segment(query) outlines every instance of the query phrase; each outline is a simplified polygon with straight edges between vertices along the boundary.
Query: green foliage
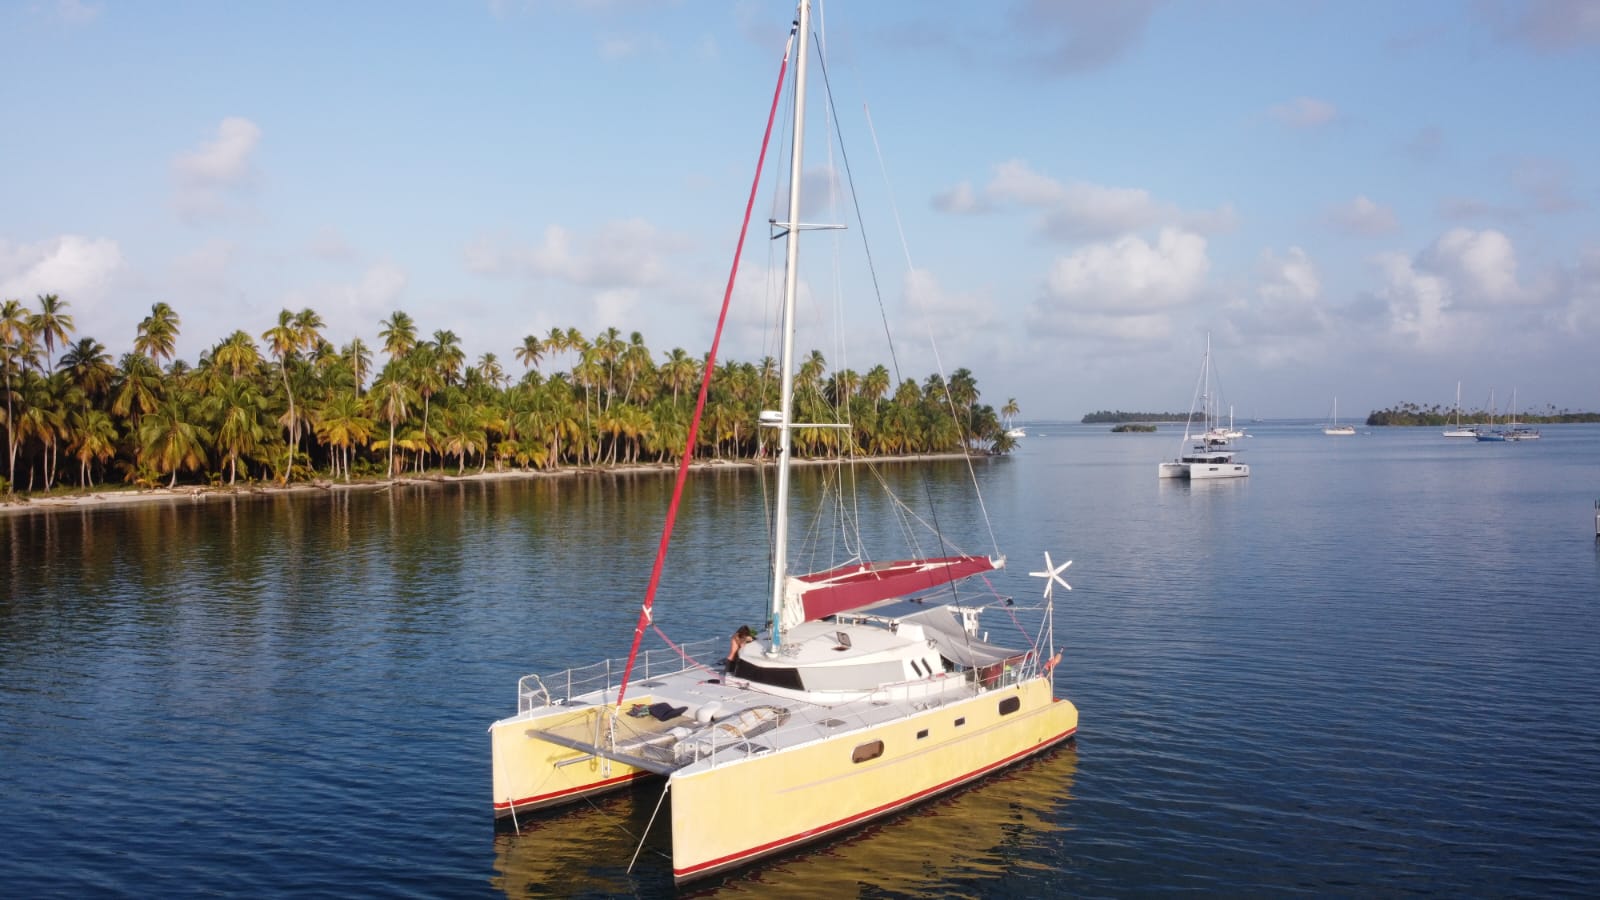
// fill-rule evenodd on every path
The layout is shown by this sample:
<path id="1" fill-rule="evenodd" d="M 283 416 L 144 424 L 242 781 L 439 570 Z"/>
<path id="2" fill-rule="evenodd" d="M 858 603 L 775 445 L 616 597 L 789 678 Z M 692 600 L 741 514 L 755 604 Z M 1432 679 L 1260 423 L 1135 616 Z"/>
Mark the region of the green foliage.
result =
<path id="1" fill-rule="evenodd" d="M 1085 415 L 1080 422 L 1084 424 L 1102 424 L 1162 422 L 1183 422 L 1190 419 L 1189 413 L 1166 413 L 1107 411 L 1102 410 Z M 1193 415 L 1193 421 L 1200 421 L 1204 418 L 1198 412 Z"/>
<path id="2" fill-rule="evenodd" d="M 1372 412 L 1366 419 L 1367 426 L 1419 426 L 1440 427 L 1454 424 L 1456 420 L 1455 408 L 1436 404 L 1426 407 L 1410 402 L 1402 402 L 1393 407 Z M 1517 412 L 1515 420 L 1527 424 L 1600 423 L 1600 413 L 1558 410 L 1548 404 L 1543 410 Z M 1480 409 L 1461 409 L 1459 418 L 1463 425 L 1487 424 L 1491 421 L 1499 422 L 1507 420 L 1510 411 L 1494 413 Z"/>
<path id="3" fill-rule="evenodd" d="M 0 427 L 7 459 L 0 471 L 0 490 L 18 484 L 93 486 L 96 476 L 143 486 L 398 476 L 429 471 L 456 472 L 675 462 L 682 455 L 702 376 L 703 358 L 678 349 L 652 354 L 641 334 L 609 329 L 588 340 L 574 328 L 521 338 L 505 355 L 527 369 L 510 373 L 495 352 L 471 358 L 448 329 L 423 339 L 415 322 L 401 311 L 377 323 L 381 365 L 359 337 L 339 349 L 322 335 L 323 321 L 313 310 L 282 311 L 265 331 L 237 330 L 202 353 L 194 365 L 173 357 L 182 319 L 161 302 L 139 323 L 132 350 L 116 362 L 93 337 L 68 342 L 73 325 L 65 300 L 50 298 L 51 330 L 35 331 L 21 301 L 6 301 L 0 309 Z M 795 385 L 796 421 L 819 423 L 849 422 L 851 428 L 800 428 L 793 434 L 797 457 L 964 452 L 1004 453 L 1015 447 L 994 408 L 982 401 L 976 377 L 966 369 L 894 385 L 886 366 L 830 372 L 820 351 L 801 355 Z M 772 433 L 757 426 L 758 413 L 777 406 L 777 363 L 769 357 L 756 363 L 727 360 L 716 366 L 696 442 L 695 455 L 720 459 L 770 457 Z"/>

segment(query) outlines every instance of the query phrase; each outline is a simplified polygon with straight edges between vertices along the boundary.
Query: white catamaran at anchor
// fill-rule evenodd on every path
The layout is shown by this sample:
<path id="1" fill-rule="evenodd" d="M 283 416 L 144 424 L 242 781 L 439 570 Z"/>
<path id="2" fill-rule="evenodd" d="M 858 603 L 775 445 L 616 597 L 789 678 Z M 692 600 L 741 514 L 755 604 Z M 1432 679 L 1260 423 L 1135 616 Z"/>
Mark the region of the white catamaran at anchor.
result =
<path id="1" fill-rule="evenodd" d="M 801 0 L 779 79 L 779 94 L 793 55 L 793 121 L 786 219 L 771 223 L 786 245 L 781 342 L 779 409 L 761 413 L 760 422 L 778 444 L 772 534 L 752 538 L 767 545 L 771 563 L 766 625 L 747 637 L 742 628 L 730 652 L 726 636 L 639 652 L 642 635 L 661 631 L 652 603 L 696 439 L 698 413 L 691 429 L 629 659 L 519 680 L 516 713 L 490 726 L 494 815 L 513 828 L 528 814 L 651 778 L 662 786 L 656 812 L 670 799 L 671 866 L 679 883 L 728 870 L 884 816 L 1063 743 L 1077 732 L 1077 709 L 1054 693 L 1053 592 L 1068 565 L 1045 557 L 1043 603 L 1028 610 L 1035 634 L 1002 644 L 978 624 L 985 608 L 1026 609 L 1009 598 L 956 582 L 994 578 L 1006 561 L 997 552 L 879 561 L 859 555 L 809 575 L 789 572 L 792 438 L 798 430 L 822 426 L 795 421 L 795 304 L 801 231 L 800 207 L 811 0 Z M 715 341 L 700 390 L 702 403 L 715 365 Z"/>
<path id="2" fill-rule="evenodd" d="M 1233 428 L 1221 426 L 1217 411 L 1219 405 L 1212 389 L 1210 336 L 1208 332 L 1201 369 L 1177 458 L 1158 464 L 1158 479 L 1208 480 L 1249 477 L 1249 466 L 1236 460 L 1237 449 L 1232 446 Z M 1201 414 L 1200 434 L 1191 434 L 1191 427 L 1197 410 Z"/>

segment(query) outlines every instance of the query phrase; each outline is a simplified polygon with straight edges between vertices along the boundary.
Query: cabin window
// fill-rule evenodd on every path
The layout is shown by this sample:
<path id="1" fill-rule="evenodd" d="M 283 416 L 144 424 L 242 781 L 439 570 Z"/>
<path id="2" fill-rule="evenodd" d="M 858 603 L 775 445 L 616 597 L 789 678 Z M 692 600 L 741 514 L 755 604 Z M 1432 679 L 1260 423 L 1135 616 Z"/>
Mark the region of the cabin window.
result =
<path id="1" fill-rule="evenodd" d="M 954 727 L 960 727 L 965 725 L 966 721 L 965 717 L 959 717 L 954 722 Z"/>
<path id="2" fill-rule="evenodd" d="M 929 733 L 929 729 L 922 729 L 916 734 L 917 739 L 924 739 L 928 737 Z"/>
<path id="3" fill-rule="evenodd" d="M 1000 715 L 1008 715 L 1017 711 L 1020 707 L 1020 697 L 1013 696 L 1000 701 L 999 706 L 999 711 Z"/>
<path id="4" fill-rule="evenodd" d="M 854 763 L 861 763 L 880 757 L 884 751 L 884 743 L 880 739 L 859 745 L 853 750 L 852 759 Z"/>

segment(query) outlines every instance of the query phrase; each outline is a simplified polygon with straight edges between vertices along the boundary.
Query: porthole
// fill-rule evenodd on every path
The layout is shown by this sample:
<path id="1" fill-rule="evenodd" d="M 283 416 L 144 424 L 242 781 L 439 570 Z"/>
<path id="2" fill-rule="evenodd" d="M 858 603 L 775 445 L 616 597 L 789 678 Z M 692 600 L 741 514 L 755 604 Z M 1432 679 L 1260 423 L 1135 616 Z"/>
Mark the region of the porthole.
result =
<path id="1" fill-rule="evenodd" d="M 859 745 L 853 750 L 852 759 L 854 763 L 861 763 L 880 757 L 884 751 L 884 743 L 880 739 Z"/>
<path id="2" fill-rule="evenodd" d="M 916 734 L 917 739 L 924 739 L 928 737 L 929 733 L 929 729 L 922 729 Z"/>
<path id="3" fill-rule="evenodd" d="M 1020 707 L 1020 697 L 1013 696 L 1000 701 L 998 709 L 1001 716 L 1008 715 L 1017 711 Z"/>

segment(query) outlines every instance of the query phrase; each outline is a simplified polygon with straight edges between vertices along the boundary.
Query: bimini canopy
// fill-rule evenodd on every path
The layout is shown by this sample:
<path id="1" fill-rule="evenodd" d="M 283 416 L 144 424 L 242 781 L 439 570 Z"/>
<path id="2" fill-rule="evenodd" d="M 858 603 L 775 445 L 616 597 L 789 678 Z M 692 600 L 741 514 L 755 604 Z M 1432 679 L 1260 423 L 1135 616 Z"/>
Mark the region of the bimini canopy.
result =
<path id="1" fill-rule="evenodd" d="M 960 666 L 976 668 L 994 665 L 1024 656 L 1028 652 L 1028 648 L 1011 648 L 981 640 L 967 633 L 953 610 L 948 606 L 935 606 L 898 617 L 899 622 L 922 624 L 925 633 L 935 644 L 943 656 Z"/>
<path id="2" fill-rule="evenodd" d="M 939 558 L 878 563 L 864 562 L 854 563 L 824 572 L 789 577 L 785 592 L 783 624 L 788 627 L 869 605 L 887 599 L 907 596 L 939 587 L 978 574 L 996 570 L 1004 566 L 1004 559 L 994 559 L 984 556 L 952 556 Z"/>

